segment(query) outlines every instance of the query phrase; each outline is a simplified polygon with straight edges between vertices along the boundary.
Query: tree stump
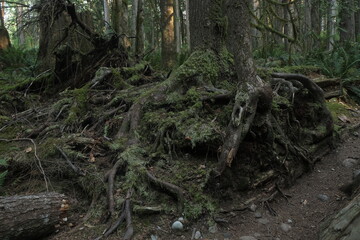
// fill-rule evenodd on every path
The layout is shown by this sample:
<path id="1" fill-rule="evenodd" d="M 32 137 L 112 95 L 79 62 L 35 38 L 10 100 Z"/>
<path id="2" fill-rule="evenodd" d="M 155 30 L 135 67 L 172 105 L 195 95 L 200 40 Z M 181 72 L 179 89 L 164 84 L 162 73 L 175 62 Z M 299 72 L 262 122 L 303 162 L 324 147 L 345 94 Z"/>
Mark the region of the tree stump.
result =
<path id="1" fill-rule="evenodd" d="M 41 193 L 37 195 L 19 195 L 7 197 L 0 197 L 0 239 L 8 240 L 19 239 L 39 239 L 53 233 L 55 229 L 55 225 L 59 223 L 60 219 L 65 216 L 65 214 L 69 206 L 65 197 L 63 194 L 53 192 L 51 193 Z"/>

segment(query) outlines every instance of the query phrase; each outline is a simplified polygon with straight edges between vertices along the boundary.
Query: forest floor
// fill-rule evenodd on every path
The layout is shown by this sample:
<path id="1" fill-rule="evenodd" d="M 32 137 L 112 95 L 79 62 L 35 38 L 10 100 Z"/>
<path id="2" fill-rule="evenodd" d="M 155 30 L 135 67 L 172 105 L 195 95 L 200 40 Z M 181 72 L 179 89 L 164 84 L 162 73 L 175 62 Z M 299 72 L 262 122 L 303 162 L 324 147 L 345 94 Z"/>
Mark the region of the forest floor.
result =
<path id="1" fill-rule="evenodd" d="M 253 203 L 252 207 L 239 211 L 231 211 L 222 217 L 225 223 L 210 227 L 206 222 L 196 224 L 190 228 L 179 237 L 169 234 L 162 235 L 161 239 L 192 239 L 194 228 L 202 234 L 204 239 L 211 239 L 268 240 L 275 240 L 279 239 L 284 240 L 313 240 L 317 239 L 318 232 L 322 223 L 330 216 L 335 213 L 343 207 L 351 199 L 339 190 L 340 186 L 351 181 L 354 171 L 360 169 L 359 161 L 360 159 L 360 131 L 358 128 L 346 137 L 340 145 L 325 156 L 315 166 L 313 171 L 302 176 L 293 186 L 288 189 L 284 189 L 283 193 L 288 197 L 278 196 L 267 206 L 261 203 Z M 236 201 L 235 200 L 224 203 L 223 209 L 236 206 Z M 252 192 L 245 196 L 240 197 L 243 199 L 251 199 L 254 195 L 267 193 Z M 356 161 L 348 161 L 353 158 Z"/>
<path id="2" fill-rule="evenodd" d="M 351 181 L 355 171 L 360 170 L 360 115 L 358 111 L 351 123 L 348 123 L 339 140 L 335 149 L 331 150 L 317 163 L 311 172 L 306 173 L 287 189 L 281 189 L 282 194 L 270 197 L 266 186 L 255 191 L 251 191 L 240 196 L 235 194 L 231 200 L 223 201 L 219 215 L 214 217 L 213 222 L 207 218 L 200 219 L 195 223 L 184 223 L 184 230 L 177 232 L 171 229 L 171 223 L 177 220 L 177 216 L 155 215 L 135 217 L 134 222 L 137 222 L 137 228 L 133 239 L 170 240 L 175 239 L 240 240 L 294 240 L 299 239 L 316 240 L 320 227 L 328 218 L 346 205 L 352 199 L 339 190 L 339 187 Z M 69 232 L 61 232 L 49 239 L 94 239 L 100 228 L 86 224 L 76 230 Z M 107 239 L 120 239 L 124 229 L 120 229 L 117 234 L 114 234 Z M 267 201 L 251 200 L 253 199 L 266 199 Z"/>

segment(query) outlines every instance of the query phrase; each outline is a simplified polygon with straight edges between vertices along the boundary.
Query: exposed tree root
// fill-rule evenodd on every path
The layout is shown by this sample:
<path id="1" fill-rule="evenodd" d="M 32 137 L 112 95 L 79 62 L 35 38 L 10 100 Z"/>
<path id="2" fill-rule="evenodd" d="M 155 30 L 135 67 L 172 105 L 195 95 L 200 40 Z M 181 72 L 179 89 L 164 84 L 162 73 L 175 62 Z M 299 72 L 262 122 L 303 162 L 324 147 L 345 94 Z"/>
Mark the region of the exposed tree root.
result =
<path id="1" fill-rule="evenodd" d="M 118 160 L 110 170 L 106 174 L 104 178 L 105 178 L 104 180 L 108 182 L 107 196 L 108 200 L 108 207 L 110 215 L 113 216 L 115 215 L 115 209 L 114 190 L 114 184 L 116 173 L 118 169 L 121 165 L 123 162 L 122 160 Z"/>
<path id="2" fill-rule="evenodd" d="M 133 231 L 131 212 L 131 198 L 133 190 L 131 188 L 127 193 L 125 202 L 124 203 L 122 211 L 118 219 L 107 229 L 103 235 L 95 239 L 95 240 L 99 240 L 107 237 L 113 233 L 120 225 L 125 219 L 126 221 L 126 231 L 123 238 L 125 240 L 129 240 L 132 238 L 134 230 Z"/>
<path id="3" fill-rule="evenodd" d="M 163 189 L 168 192 L 175 195 L 177 199 L 178 203 L 178 210 L 181 214 L 182 213 L 184 206 L 184 200 L 185 202 L 184 193 L 185 191 L 179 187 L 173 184 L 169 183 L 163 181 L 158 179 L 154 176 L 148 171 L 146 171 L 146 174 L 150 182 L 162 189 Z"/>

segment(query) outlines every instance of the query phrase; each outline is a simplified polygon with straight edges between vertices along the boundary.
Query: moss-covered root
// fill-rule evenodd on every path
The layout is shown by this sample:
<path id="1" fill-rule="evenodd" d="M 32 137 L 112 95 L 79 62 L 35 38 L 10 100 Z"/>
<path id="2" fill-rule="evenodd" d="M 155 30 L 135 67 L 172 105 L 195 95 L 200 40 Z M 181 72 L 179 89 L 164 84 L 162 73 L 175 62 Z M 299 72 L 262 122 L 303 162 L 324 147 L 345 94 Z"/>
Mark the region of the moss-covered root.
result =
<path id="1" fill-rule="evenodd" d="M 154 176 L 148 171 L 146 171 L 147 179 L 148 177 L 149 181 L 159 188 L 163 189 L 171 194 L 175 195 L 177 199 L 178 203 L 178 210 L 181 214 L 183 212 L 184 206 L 184 200 L 185 202 L 184 194 L 184 190 L 177 186 L 173 184 L 169 183 L 163 181 L 158 179 Z"/>

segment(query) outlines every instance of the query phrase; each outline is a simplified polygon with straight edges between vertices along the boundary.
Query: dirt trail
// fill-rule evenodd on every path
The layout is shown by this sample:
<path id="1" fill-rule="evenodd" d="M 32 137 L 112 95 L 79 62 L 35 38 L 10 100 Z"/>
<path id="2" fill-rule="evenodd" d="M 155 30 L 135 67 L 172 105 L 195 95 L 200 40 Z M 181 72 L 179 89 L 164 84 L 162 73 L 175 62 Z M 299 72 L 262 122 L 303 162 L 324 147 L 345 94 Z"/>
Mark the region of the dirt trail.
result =
<path id="1" fill-rule="evenodd" d="M 279 239 L 284 240 L 313 240 L 317 239 L 317 235 L 320 225 L 325 221 L 327 217 L 343 207 L 350 200 L 338 188 L 342 185 L 351 181 L 354 171 L 360 169 L 360 145 L 359 128 L 350 134 L 339 147 L 329 153 L 319 162 L 315 166 L 314 171 L 303 175 L 291 188 L 283 190 L 285 194 L 291 196 L 287 200 L 283 197 L 279 196 L 270 203 L 270 207 L 275 211 L 276 216 L 272 216 L 267 207 L 258 206 L 254 212 L 248 210 L 240 213 L 233 213 L 233 217 L 226 226 L 219 226 L 219 232 L 215 234 L 202 234 L 208 239 L 245 239 L 252 240 L 256 239 L 261 240 Z M 344 161 L 350 166 L 346 167 Z M 250 236 L 246 239 L 244 236 Z M 350 160 L 345 161 L 347 159 L 354 159 Z"/>

